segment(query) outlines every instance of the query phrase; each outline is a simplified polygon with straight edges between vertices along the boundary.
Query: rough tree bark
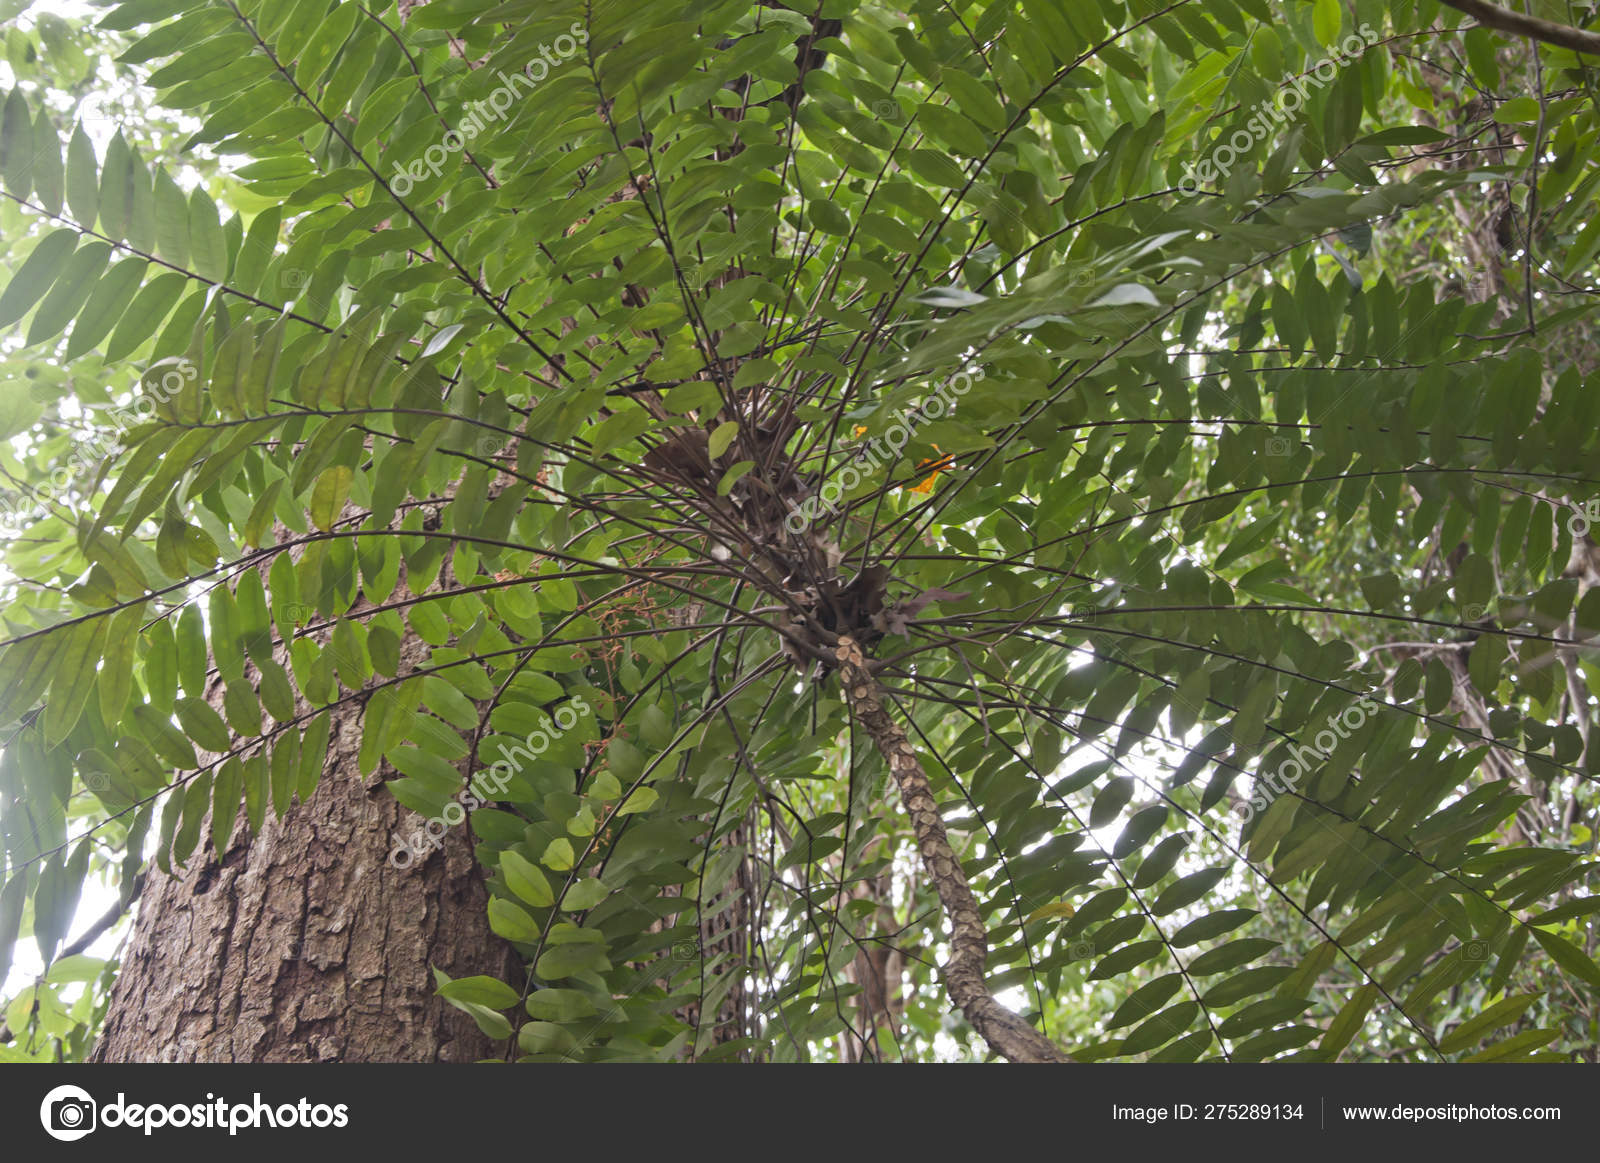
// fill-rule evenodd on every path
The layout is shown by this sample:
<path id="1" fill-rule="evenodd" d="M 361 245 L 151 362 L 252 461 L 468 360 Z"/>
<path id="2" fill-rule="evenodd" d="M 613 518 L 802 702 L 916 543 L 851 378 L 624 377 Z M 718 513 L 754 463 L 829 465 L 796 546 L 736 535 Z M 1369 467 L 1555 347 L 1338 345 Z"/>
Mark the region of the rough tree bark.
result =
<path id="1" fill-rule="evenodd" d="M 169 877 L 153 870 L 93 1060 L 109 1062 L 471 1061 L 495 1054 L 496 1047 L 466 1015 L 435 996 L 431 964 L 454 976 L 500 972 L 506 946 L 487 929 L 485 889 L 475 867 L 465 827 L 451 830 L 442 852 L 401 872 L 388 863 L 392 837 L 405 811 L 380 785 L 382 769 L 364 781 L 356 771 L 359 725 L 350 717 L 334 733 L 324 774 L 310 802 L 297 805 L 250 841 L 241 826 L 220 863 L 209 850 L 194 854 L 185 873 Z"/>
<path id="2" fill-rule="evenodd" d="M 376 778 L 362 780 L 355 769 L 360 727 L 350 719 L 331 741 L 328 764 L 315 794 L 250 840 L 241 826 L 220 864 L 210 851 L 193 856 L 185 873 L 168 877 L 153 869 L 93 1060 L 111 1062 L 471 1061 L 496 1052 L 469 1017 L 433 995 L 432 964 L 455 976 L 498 971 L 505 946 L 486 926 L 486 894 L 463 827 L 451 830 L 442 853 L 403 872 L 387 863 L 392 838 L 404 812 Z"/>
<path id="3" fill-rule="evenodd" d="M 677 1015 L 696 1031 L 696 1035 L 684 1049 L 683 1059 L 691 1062 L 715 1048 L 742 1039 L 759 1037 L 759 997 L 749 983 L 758 931 L 756 876 L 747 851 L 753 834 L 748 818 L 717 843 L 718 849 L 747 848 L 726 888 L 715 899 L 700 901 L 701 911 L 698 947 L 691 955 L 703 958 L 704 973 L 701 983 L 707 995 L 716 999 L 714 1005 L 703 1011 L 698 1001 L 683 1007 Z M 759 1052 L 746 1046 L 733 1055 L 722 1054 L 721 1060 L 747 1063 L 763 1060 Z"/>

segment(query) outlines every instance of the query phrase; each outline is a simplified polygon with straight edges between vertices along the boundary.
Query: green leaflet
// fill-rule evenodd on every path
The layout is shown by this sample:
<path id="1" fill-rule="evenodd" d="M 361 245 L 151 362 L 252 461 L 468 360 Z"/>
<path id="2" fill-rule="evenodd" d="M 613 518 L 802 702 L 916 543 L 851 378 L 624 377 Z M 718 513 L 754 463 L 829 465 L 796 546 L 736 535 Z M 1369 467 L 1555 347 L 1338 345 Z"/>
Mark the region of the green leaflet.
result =
<path id="1" fill-rule="evenodd" d="M 0 327 L 8 327 L 18 320 L 50 290 L 62 272 L 67 258 L 73 251 L 78 236 L 73 230 L 61 228 L 46 235 L 12 276 L 0 298 Z"/>
<path id="2" fill-rule="evenodd" d="M 76 725 L 95 689 L 97 661 L 102 657 L 111 621 L 109 616 L 101 615 L 78 623 L 66 633 L 66 640 L 52 656 L 50 670 L 51 676 L 45 725 L 47 745 L 54 746 L 63 741 Z"/>

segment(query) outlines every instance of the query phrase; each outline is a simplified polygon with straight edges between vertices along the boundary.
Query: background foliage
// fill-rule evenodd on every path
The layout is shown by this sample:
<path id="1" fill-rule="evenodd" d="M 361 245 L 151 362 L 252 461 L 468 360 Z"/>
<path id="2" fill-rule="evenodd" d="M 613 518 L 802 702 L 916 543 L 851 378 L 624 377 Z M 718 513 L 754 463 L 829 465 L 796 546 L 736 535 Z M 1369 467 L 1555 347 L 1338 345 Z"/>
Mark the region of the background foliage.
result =
<path id="1" fill-rule="evenodd" d="M 1596 494 L 1596 74 L 1569 51 L 1492 34 L 1433 2 L 823 0 L 813 11 L 737 0 L 439 0 L 404 12 L 346 0 L 133 0 L 62 18 L 10 1 L 0 138 L 5 516 L 0 967 L 21 934 L 52 968 L 9 1000 L 6 1057 L 82 1056 L 114 966 L 69 947 L 85 882 L 134 898 L 147 864 L 184 866 L 349 771 L 321 771 L 332 707 L 362 708 L 361 765 L 425 818 L 575 696 L 593 710 L 471 817 L 496 929 L 526 957 L 527 978 L 440 984 L 516 1057 L 850 1059 L 988 1055 L 940 985 L 948 929 L 885 764 L 827 661 L 840 632 L 868 646 L 890 712 L 920 756 L 985 915 L 991 988 L 1079 1059 L 1574 1059 L 1600 1044 L 1593 876 L 1600 571 L 1583 508 Z M 974 386 L 877 469 L 851 459 L 963 368 Z M 1367 26 L 1375 41 L 1262 134 L 1249 119 Z M 1262 781 L 1339 717 L 1360 723 L 1282 795 Z M 796 534 L 785 517 L 854 464 L 846 510 Z M 1185 175 L 1241 135 L 1250 144 L 1196 193 Z M 515 102 L 496 120 L 480 106 L 521 70 Z"/>

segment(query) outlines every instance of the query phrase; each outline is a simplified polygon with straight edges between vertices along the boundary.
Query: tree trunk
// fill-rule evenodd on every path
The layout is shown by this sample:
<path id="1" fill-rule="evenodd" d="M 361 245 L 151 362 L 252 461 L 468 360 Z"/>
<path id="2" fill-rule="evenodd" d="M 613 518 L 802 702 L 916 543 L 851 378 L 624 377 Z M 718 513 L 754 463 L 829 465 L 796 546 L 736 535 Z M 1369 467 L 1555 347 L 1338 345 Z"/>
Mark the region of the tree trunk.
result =
<path id="1" fill-rule="evenodd" d="M 860 987 L 850 1014 L 852 1029 L 839 1037 L 840 1056 L 844 1062 L 888 1061 L 897 1059 L 903 1025 L 905 1002 L 901 986 L 907 955 L 893 940 L 884 939 L 863 943 L 843 972 L 845 979 Z M 874 913 L 860 920 L 865 932 L 869 924 L 880 934 L 894 934 L 900 927 L 893 909 L 893 881 L 887 869 L 871 877 L 847 886 L 840 892 L 839 908 L 851 900 L 869 900 L 876 906 Z M 873 839 L 862 853 L 864 859 L 881 853 L 882 836 Z"/>
<path id="2" fill-rule="evenodd" d="M 759 934 L 756 909 L 758 901 L 756 876 L 748 850 L 753 836 L 752 822 L 748 817 L 725 837 L 718 847 L 746 849 L 729 884 L 716 899 L 702 902 L 698 953 L 706 969 L 701 984 L 716 1003 L 703 1013 L 698 1001 L 683 1008 L 678 1015 L 698 1033 L 685 1051 L 688 1060 L 694 1061 L 716 1047 L 760 1035 L 758 993 L 749 985 Z M 747 1046 L 723 1061 L 751 1062 L 760 1060 L 758 1053 Z"/>
<path id="3" fill-rule="evenodd" d="M 309 803 L 296 805 L 251 840 L 241 825 L 220 864 L 208 848 L 196 851 L 184 873 L 170 877 L 152 870 L 93 1061 L 111 1062 L 473 1061 L 498 1052 L 469 1016 L 434 995 L 433 965 L 454 977 L 509 972 L 510 949 L 487 928 L 487 894 L 472 855 L 467 827 L 450 829 L 441 851 L 401 872 L 387 862 L 393 836 L 405 811 L 381 786 L 384 765 L 365 781 L 358 774 L 359 721 L 351 714 L 336 718 L 325 773 Z"/>
<path id="4" fill-rule="evenodd" d="M 883 704 L 883 692 L 858 644 L 848 636 L 840 637 L 836 651 L 841 683 L 853 715 L 872 739 L 889 768 L 913 828 L 924 867 L 934 885 L 951 928 L 950 954 L 942 970 L 950 998 L 992 1050 L 1011 1062 L 1056 1063 L 1072 1061 L 1066 1053 L 993 996 L 985 979 L 988 939 L 979 906 L 945 830 L 925 771 L 903 729 L 893 721 Z"/>

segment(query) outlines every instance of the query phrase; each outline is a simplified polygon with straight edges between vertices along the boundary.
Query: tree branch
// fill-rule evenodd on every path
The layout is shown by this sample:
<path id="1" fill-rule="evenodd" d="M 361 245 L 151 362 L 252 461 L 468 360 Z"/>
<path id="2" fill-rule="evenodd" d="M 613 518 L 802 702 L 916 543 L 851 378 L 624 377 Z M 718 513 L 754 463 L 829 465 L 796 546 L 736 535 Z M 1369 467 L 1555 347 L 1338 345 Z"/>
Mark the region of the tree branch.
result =
<path id="1" fill-rule="evenodd" d="M 903 729 L 893 720 L 883 706 L 883 692 L 858 644 L 849 636 L 841 637 L 835 652 L 843 687 L 852 711 L 887 762 L 912 823 L 921 857 L 951 924 L 951 954 L 943 969 L 950 998 L 993 1051 L 1012 1062 L 1069 1062 L 1073 1059 L 1026 1021 L 1000 1003 L 990 991 L 985 979 L 988 940 L 980 909 L 944 827 L 925 772 Z"/>
<path id="2" fill-rule="evenodd" d="M 1446 5 L 1476 19 L 1482 26 L 1512 35 L 1525 37 L 1581 53 L 1600 56 L 1600 35 L 1516 12 L 1483 0 L 1440 0 Z"/>

